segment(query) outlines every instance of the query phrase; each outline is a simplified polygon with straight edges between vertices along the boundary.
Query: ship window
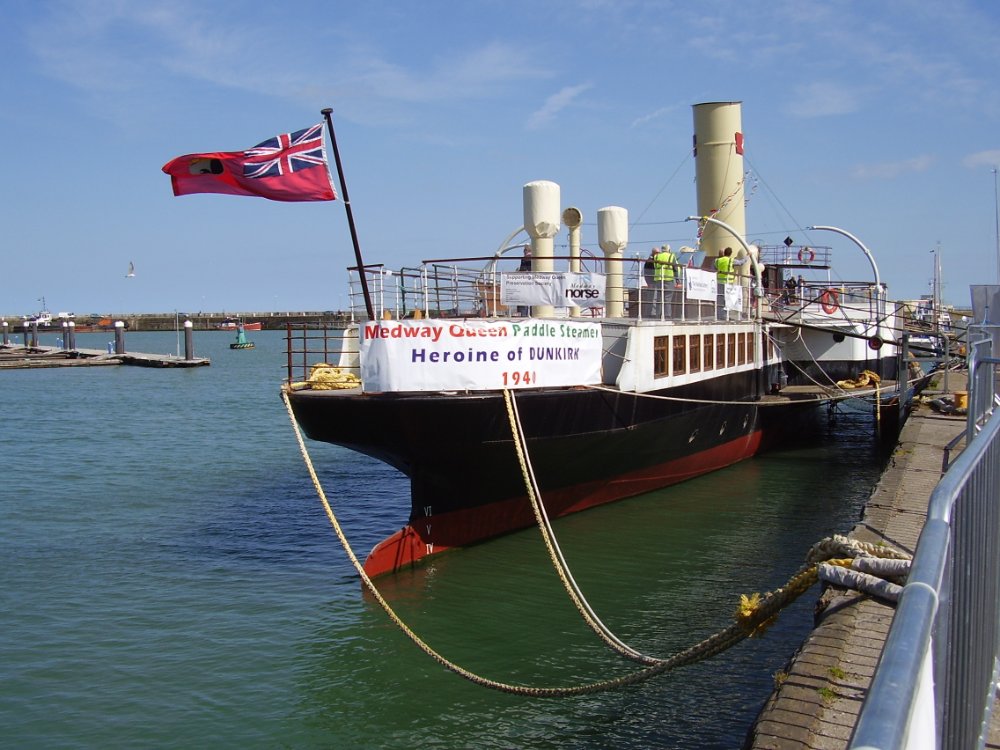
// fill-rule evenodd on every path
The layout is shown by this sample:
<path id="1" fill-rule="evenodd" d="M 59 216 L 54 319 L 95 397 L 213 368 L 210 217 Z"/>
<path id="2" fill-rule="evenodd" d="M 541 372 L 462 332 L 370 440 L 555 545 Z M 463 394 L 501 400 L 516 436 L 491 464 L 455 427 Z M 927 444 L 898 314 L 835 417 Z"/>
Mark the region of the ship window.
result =
<path id="1" fill-rule="evenodd" d="M 686 336 L 682 335 L 677 335 L 673 337 L 673 367 L 672 371 L 674 375 L 684 374 L 686 361 L 685 359 L 686 351 Z"/>
<path id="2" fill-rule="evenodd" d="M 746 361 L 750 362 L 754 362 L 754 342 L 752 332 L 748 332 L 746 335 Z"/>
<path id="3" fill-rule="evenodd" d="M 730 367 L 736 364 L 736 334 L 734 333 L 727 334 L 728 344 L 728 354 L 727 361 Z"/>
<path id="4" fill-rule="evenodd" d="M 653 373 L 654 377 L 663 377 L 669 374 L 668 364 L 669 344 L 669 336 L 654 336 L 653 357 Z"/>
<path id="5" fill-rule="evenodd" d="M 715 349 L 714 334 L 706 334 L 704 337 L 704 366 L 705 370 L 710 370 L 714 369 L 714 357 Z"/>
<path id="6" fill-rule="evenodd" d="M 721 333 L 717 335 L 716 342 L 716 355 L 717 367 L 721 369 L 725 368 L 726 364 L 726 335 Z"/>
<path id="7" fill-rule="evenodd" d="M 691 335 L 689 342 L 689 372 L 693 373 L 701 371 L 701 335 Z"/>
<path id="8" fill-rule="evenodd" d="M 746 347 L 745 343 L 746 333 L 740 332 L 737 339 L 738 357 L 738 363 L 742 365 L 746 363 Z"/>

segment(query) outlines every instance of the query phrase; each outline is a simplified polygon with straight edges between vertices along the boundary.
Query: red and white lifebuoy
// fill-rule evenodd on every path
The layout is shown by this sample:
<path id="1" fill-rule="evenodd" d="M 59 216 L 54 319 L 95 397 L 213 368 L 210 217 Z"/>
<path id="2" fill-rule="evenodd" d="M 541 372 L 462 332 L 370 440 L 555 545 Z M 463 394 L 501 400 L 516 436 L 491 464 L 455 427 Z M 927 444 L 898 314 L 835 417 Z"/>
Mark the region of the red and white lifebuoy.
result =
<path id="1" fill-rule="evenodd" d="M 819 296 L 817 300 L 826 314 L 833 314 L 839 309 L 839 296 L 836 290 L 832 289 L 825 289 Z"/>
<path id="2" fill-rule="evenodd" d="M 806 246 L 801 248 L 798 253 L 798 258 L 800 262 L 806 263 L 810 263 L 815 260 L 815 253 L 810 247 Z"/>

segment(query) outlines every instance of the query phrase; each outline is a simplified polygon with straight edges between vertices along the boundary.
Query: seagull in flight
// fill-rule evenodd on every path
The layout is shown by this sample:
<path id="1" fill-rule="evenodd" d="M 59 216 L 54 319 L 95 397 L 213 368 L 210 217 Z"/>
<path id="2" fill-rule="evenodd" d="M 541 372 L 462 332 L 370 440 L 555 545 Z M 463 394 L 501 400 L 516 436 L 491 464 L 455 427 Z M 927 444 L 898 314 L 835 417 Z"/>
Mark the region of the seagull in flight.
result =
<path id="1" fill-rule="evenodd" d="M 130 261 L 128 273 L 126 274 L 126 278 L 135 278 L 134 263 Z"/>

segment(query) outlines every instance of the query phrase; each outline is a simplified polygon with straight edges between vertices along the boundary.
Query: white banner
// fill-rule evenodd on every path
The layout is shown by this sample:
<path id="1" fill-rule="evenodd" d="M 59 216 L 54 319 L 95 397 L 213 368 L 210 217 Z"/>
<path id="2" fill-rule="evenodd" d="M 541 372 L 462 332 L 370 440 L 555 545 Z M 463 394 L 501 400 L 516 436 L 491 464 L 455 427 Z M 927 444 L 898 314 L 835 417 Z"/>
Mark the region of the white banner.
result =
<path id="1" fill-rule="evenodd" d="M 546 321 L 527 318 L 519 321 L 434 320 L 370 321 L 360 326 L 360 368 L 364 391 L 380 391 L 496 390 L 506 388 L 599 384 L 601 380 L 602 336 L 600 323 L 568 321 Z"/>
<path id="2" fill-rule="evenodd" d="M 715 273 L 693 268 L 684 268 L 685 295 L 687 299 L 699 300 L 712 302 L 716 300 L 717 289 Z"/>
<path id="3" fill-rule="evenodd" d="M 603 274 L 593 273 L 567 273 L 511 273 L 501 275 L 500 292 L 501 305 L 514 306 L 549 305 L 557 307 L 587 307 L 603 305 L 605 300 L 606 279 Z"/>
<path id="4" fill-rule="evenodd" d="M 738 312 L 742 311 L 743 305 L 743 292 L 741 284 L 726 284 L 724 288 L 724 298 L 725 302 L 724 306 L 725 310 Z"/>

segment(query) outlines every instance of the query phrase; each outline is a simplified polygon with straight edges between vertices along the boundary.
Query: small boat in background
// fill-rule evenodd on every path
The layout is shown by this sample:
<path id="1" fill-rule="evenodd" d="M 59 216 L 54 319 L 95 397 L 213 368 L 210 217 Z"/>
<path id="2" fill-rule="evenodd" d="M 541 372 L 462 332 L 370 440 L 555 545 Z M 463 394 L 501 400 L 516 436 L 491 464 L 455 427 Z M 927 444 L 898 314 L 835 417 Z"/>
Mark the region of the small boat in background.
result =
<path id="1" fill-rule="evenodd" d="M 219 330 L 236 330 L 241 324 L 246 331 L 258 331 L 262 330 L 262 322 L 242 322 L 233 318 L 227 317 L 220 323 L 215 326 Z"/>
<path id="2" fill-rule="evenodd" d="M 230 349 L 251 349 L 255 348 L 255 344 L 247 339 L 245 333 L 245 328 L 243 324 L 237 324 L 237 336 L 236 341 L 230 344 Z"/>

